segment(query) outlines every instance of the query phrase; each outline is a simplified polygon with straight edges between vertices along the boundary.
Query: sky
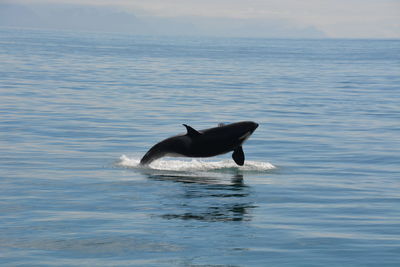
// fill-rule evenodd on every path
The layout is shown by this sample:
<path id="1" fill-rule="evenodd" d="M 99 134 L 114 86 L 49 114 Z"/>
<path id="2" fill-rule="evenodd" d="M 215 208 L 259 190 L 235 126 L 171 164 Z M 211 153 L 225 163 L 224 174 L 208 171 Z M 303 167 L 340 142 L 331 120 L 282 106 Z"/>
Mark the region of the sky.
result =
<path id="1" fill-rule="evenodd" d="M 239 36 L 247 33 L 251 35 L 257 35 L 261 30 L 267 35 L 279 35 L 279 31 L 296 37 L 296 30 L 298 35 L 335 38 L 400 38 L 400 0 L 263 0 L 15 0 L 11 2 L 26 5 L 36 5 L 40 3 L 41 7 L 59 5 L 81 5 L 105 8 L 131 14 L 138 18 L 145 18 L 147 25 L 151 19 L 162 23 L 172 23 L 170 28 L 175 26 L 181 25 L 182 32 L 191 30 L 182 26 L 186 24 L 193 24 L 202 33 L 206 33 L 206 27 L 216 34 L 224 32 L 236 31 Z M 242 25 L 234 27 L 234 23 Z M 0 3 L 8 1 L 0 0 Z"/>

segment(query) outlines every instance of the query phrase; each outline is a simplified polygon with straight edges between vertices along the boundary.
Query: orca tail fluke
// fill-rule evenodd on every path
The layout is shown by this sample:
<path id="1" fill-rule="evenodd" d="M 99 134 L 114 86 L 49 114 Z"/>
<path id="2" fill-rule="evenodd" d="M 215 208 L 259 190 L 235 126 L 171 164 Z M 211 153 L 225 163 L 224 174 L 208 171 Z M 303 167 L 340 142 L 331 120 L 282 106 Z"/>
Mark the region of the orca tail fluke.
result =
<path id="1" fill-rule="evenodd" d="M 151 150 L 149 150 L 142 158 L 140 161 L 140 165 L 145 166 L 149 165 L 152 161 L 154 161 L 152 154 L 153 154 Z"/>
<path id="2" fill-rule="evenodd" d="M 149 165 L 151 161 L 150 161 L 146 159 L 145 158 L 144 156 L 140 161 L 140 164 L 138 165 L 145 166 Z"/>
<path id="3" fill-rule="evenodd" d="M 166 152 L 161 150 L 159 146 L 159 144 L 157 144 L 151 148 L 142 158 L 139 164 L 145 166 L 162 157 L 165 156 Z"/>

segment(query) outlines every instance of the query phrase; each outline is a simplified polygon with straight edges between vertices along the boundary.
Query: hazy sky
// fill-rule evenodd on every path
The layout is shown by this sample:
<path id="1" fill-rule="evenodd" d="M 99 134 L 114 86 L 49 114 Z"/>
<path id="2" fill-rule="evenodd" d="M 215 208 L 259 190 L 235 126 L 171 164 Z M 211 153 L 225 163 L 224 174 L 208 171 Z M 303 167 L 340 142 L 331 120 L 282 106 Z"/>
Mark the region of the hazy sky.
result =
<path id="1" fill-rule="evenodd" d="M 25 3 L 49 3 L 58 4 L 63 3 L 93 5 L 103 5 L 117 7 L 137 15 L 144 15 L 163 17 L 191 17 L 195 16 L 219 18 L 232 18 L 270 20 L 284 20 L 300 27 L 313 27 L 321 31 L 328 37 L 361 38 L 400 38 L 400 0 L 273 0 L 16 0 L 12 2 Z"/>

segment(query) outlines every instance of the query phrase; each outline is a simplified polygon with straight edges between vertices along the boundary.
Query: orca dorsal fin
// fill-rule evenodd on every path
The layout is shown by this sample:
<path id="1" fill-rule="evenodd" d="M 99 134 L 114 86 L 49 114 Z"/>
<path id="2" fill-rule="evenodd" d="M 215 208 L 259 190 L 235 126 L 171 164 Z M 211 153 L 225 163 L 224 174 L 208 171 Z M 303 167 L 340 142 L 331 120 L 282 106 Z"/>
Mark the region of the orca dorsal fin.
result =
<path id="1" fill-rule="evenodd" d="M 187 135 L 191 137 L 196 137 L 202 135 L 202 134 L 190 126 L 189 126 L 185 124 L 182 125 L 185 126 L 187 130 Z"/>
<path id="2" fill-rule="evenodd" d="M 237 165 L 242 166 L 244 165 L 245 157 L 242 147 L 243 146 L 240 146 L 236 148 L 233 153 L 232 156 L 233 159 Z"/>

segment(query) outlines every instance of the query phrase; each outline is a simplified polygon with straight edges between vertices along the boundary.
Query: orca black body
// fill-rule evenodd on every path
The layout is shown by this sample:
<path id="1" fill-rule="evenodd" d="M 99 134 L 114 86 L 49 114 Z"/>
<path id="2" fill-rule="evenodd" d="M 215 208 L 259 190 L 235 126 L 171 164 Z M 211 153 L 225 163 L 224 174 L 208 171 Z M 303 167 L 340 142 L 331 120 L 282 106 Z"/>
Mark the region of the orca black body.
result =
<path id="1" fill-rule="evenodd" d="M 243 152 L 242 145 L 247 138 L 253 133 L 258 126 L 257 123 L 250 121 L 244 121 L 235 123 L 223 125 L 213 128 L 198 131 L 187 125 L 183 124 L 187 128 L 187 133 L 183 135 L 179 135 L 168 138 L 154 145 L 142 158 L 140 164 L 145 165 L 149 164 L 153 161 L 162 157 L 167 156 L 201 157 L 210 157 L 227 153 L 233 151 L 232 157 L 236 163 L 241 166 L 244 164 L 245 157 Z"/>

